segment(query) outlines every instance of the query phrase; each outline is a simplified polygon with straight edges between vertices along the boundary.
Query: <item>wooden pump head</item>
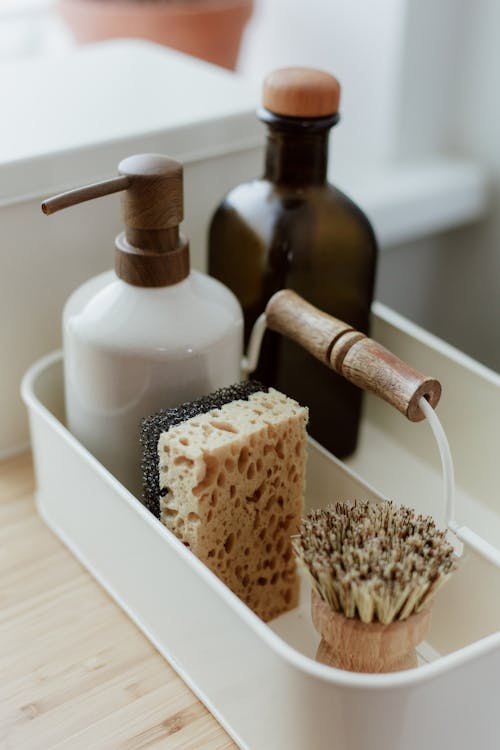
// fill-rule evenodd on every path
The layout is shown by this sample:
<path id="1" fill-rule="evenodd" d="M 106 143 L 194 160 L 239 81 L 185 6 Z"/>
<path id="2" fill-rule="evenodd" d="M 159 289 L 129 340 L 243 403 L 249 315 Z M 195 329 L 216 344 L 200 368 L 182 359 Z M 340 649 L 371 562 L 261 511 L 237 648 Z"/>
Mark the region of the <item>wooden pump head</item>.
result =
<path id="1" fill-rule="evenodd" d="M 172 285 L 187 277 L 189 273 L 189 245 L 179 232 L 179 226 L 183 218 L 183 169 L 180 163 L 165 156 L 154 154 L 142 154 L 128 157 L 120 162 L 118 170 L 120 176 L 95 183 L 57 195 L 44 201 L 41 207 L 44 214 L 50 214 L 65 208 L 88 200 L 123 191 L 122 200 L 122 216 L 126 231 L 119 234 L 115 241 L 115 269 L 118 276 L 129 284 L 146 287 L 156 287 Z"/>

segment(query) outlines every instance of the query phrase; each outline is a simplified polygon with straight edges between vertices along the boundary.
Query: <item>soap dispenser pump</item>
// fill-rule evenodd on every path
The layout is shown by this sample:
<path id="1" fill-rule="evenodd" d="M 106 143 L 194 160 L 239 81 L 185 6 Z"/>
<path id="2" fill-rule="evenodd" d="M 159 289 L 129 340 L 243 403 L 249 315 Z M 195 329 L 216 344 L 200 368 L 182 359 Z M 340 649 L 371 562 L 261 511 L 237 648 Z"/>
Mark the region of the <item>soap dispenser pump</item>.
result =
<path id="1" fill-rule="evenodd" d="M 84 201 L 122 191 L 122 213 L 125 229 L 115 240 L 115 269 L 87 281 L 69 297 L 63 312 L 63 336 L 66 416 L 69 429 L 117 479 L 137 495 L 141 489 L 139 432 L 141 418 L 163 408 L 191 400 L 239 380 L 243 330 L 241 307 L 236 298 L 223 284 L 204 274 L 190 270 L 188 244 L 178 229 L 183 217 L 183 169 L 180 163 L 165 156 L 145 154 L 128 157 L 118 164 L 119 176 L 49 198 L 41 205 L 44 213 L 49 214 Z"/>

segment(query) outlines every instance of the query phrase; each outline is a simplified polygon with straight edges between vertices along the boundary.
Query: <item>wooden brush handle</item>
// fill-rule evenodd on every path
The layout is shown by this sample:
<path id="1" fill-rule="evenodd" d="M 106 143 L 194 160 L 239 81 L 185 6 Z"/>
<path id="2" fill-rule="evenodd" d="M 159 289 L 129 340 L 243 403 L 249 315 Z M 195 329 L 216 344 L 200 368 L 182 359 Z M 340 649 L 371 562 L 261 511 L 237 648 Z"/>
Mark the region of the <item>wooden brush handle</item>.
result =
<path id="1" fill-rule="evenodd" d="M 425 417 L 417 404 L 423 395 L 435 409 L 442 391 L 439 382 L 418 372 L 391 353 L 382 346 L 351 326 L 319 310 L 291 290 L 281 290 L 270 299 L 266 308 L 267 326 L 299 344 L 315 357 L 357 386 L 374 393 L 395 407 L 411 421 L 420 421 Z"/>
<path id="2" fill-rule="evenodd" d="M 313 589 L 311 601 L 311 612 L 313 624 L 322 638 L 316 654 L 316 660 L 326 665 L 355 672 L 368 673 L 387 673 L 409 669 L 417 666 L 416 646 L 426 638 L 431 624 L 431 610 L 427 609 L 412 615 L 405 620 L 396 620 L 387 625 L 376 622 L 365 624 L 359 620 L 346 618 L 343 614 L 334 612 Z"/>

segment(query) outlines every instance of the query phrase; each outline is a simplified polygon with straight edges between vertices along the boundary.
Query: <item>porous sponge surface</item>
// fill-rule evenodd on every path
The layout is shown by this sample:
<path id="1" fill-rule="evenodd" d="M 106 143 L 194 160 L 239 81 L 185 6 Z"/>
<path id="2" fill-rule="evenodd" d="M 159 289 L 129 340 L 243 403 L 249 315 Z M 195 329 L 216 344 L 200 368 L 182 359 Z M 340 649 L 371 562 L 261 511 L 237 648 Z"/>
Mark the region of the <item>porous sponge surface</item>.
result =
<path id="1" fill-rule="evenodd" d="M 267 388 L 255 380 L 249 380 L 221 388 L 214 392 L 198 399 L 165 409 L 146 418 L 142 422 L 141 430 L 143 489 L 143 503 L 156 517 L 160 519 L 160 498 L 158 448 L 158 441 L 162 432 L 168 431 L 171 427 L 181 423 L 195 416 L 219 407 L 236 400 L 246 399 L 253 393 L 262 391 L 266 392 Z"/>
<path id="2" fill-rule="evenodd" d="M 160 469 L 159 484 L 163 492 L 160 502 L 161 521 L 170 529 L 259 616 L 267 621 L 298 604 L 298 581 L 290 537 L 297 532 L 303 510 L 305 475 L 307 409 L 275 390 L 250 394 L 247 400 L 236 400 L 189 419 L 161 434 L 158 444 Z"/>

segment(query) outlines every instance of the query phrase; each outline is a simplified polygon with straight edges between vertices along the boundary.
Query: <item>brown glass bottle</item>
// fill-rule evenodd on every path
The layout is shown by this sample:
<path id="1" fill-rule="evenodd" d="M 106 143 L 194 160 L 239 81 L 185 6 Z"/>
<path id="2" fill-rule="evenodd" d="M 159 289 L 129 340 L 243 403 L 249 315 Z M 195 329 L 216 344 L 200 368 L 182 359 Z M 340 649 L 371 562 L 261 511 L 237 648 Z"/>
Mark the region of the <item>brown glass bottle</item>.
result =
<path id="1" fill-rule="evenodd" d="M 377 249 L 373 231 L 365 215 L 352 201 L 326 181 L 329 130 L 338 120 L 338 84 L 332 76 L 326 76 L 337 85 L 337 97 L 332 95 L 325 106 L 324 91 L 321 105 L 314 107 L 314 90 L 320 72 L 290 69 L 274 73 L 273 85 L 279 89 L 284 75 L 289 98 L 283 106 L 279 96 L 264 96 L 267 107 L 277 100 L 279 115 L 268 108 L 260 109 L 259 116 L 269 126 L 264 177 L 237 186 L 226 196 L 213 217 L 209 238 L 209 272 L 233 290 L 244 309 L 246 342 L 254 322 L 272 295 L 281 288 L 291 288 L 321 309 L 367 333 L 373 292 Z M 295 344 L 267 331 L 256 378 L 284 392 L 310 408 L 310 434 L 330 451 L 342 458 L 355 449 L 361 406 L 361 392 L 323 366 Z M 299 84 L 307 105 L 294 106 L 290 91 L 296 73 L 300 73 Z M 307 116 L 297 116 L 296 111 L 306 111 Z M 282 110 L 293 111 L 294 115 L 282 114 Z M 321 116 L 310 116 L 311 112 L 320 112 Z"/>

